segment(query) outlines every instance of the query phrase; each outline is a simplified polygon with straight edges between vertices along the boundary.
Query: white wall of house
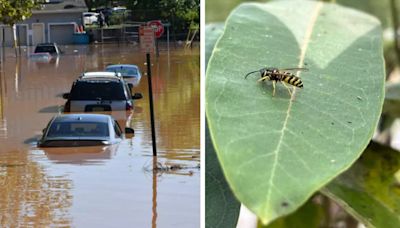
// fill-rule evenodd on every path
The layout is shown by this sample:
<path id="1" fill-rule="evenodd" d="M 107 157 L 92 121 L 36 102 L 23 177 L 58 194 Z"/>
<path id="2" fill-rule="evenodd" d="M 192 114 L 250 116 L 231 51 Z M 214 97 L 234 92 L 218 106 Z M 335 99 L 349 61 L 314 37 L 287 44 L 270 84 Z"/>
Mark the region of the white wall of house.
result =
<path id="1" fill-rule="evenodd" d="M 70 44 L 74 43 L 72 38 L 77 28 L 75 27 L 83 24 L 82 12 L 53 12 L 49 13 L 42 12 L 33 14 L 29 19 L 17 24 L 20 41 L 20 45 L 24 46 L 35 45 L 38 43 L 49 42 L 55 42 L 59 44 Z M 0 25 L 0 45 L 4 43 L 7 46 L 12 46 L 12 29 L 5 25 Z"/>

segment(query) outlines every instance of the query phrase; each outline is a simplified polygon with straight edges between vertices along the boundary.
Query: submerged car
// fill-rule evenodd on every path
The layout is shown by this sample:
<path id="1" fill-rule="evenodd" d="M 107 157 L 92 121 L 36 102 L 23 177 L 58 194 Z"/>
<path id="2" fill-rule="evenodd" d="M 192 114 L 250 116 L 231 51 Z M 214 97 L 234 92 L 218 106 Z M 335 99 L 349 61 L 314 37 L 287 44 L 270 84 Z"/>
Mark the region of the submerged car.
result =
<path id="1" fill-rule="evenodd" d="M 85 146 L 108 145 L 114 144 L 120 142 L 124 136 L 122 131 L 117 121 L 114 120 L 110 115 L 98 114 L 64 114 L 62 115 L 58 115 L 52 118 L 45 129 L 43 129 L 43 135 L 38 144 L 39 147 L 64 147 Z M 132 128 L 125 128 L 125 133 L 133 135 L 134 131 Z"/>
<path id="2" fill-rule="evenodd" d="M 29 55 L 30 60 L 36 62 L 46 63 L 50 63 L 53 58 L 53 57 L 50 53 L 46 52 L 42 53 L 33 53 Z"/>
<path id="3" fill-rule="evenodd" d="M 39 43 L 41 44 L 37 44 L 37 46 L 35 48 L 34 53 L 48 53 L 52 55 L 57 55 L 61 54 L 61 52 L 56 43 Z"/>
<path id="4" fill-rule="evenodd" d="M 126 81 L 129 83 L 131 83 L 135 86 L 137 86 L 139 84 L 141 77 L 141 75 L 139 67 L 137 65 L 129 64 L 114 64 L 116 65 L 111 65 L 107 66 L 105 70 L 109 72 L 115 72 L 121 74 L 121 75 L 124 79 Z"/>
<path id="5" fill-rule="evenodd" d="M 133 110 L 133 100 L 143 98 L 140 93 L 131 94 L 131 89 L 133 85 L 130 85 L 121 78 L 117 73 L 107 72 L 88 72 L 81 75 L 73 84 L 70 93 L 63 94 L 63 98 L 68 100 L 67 101 L 64 107 L 64 112 L 90 112 L 95 111 L 99 112 L 110 111 Z"/>

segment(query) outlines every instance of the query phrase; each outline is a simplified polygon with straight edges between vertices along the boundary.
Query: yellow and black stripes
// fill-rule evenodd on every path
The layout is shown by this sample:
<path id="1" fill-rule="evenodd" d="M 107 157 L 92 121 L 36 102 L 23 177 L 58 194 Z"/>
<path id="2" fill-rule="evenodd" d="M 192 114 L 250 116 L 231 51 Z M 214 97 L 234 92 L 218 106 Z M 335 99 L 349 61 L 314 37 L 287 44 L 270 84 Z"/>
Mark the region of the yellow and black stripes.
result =
<path id="1" fill-rule="evenodd" d="M 287 74 L 282 75 L 282 81 L 283 81 L 291 85 L 301 88 L 303 87 L 303 84 L 300 78 L 291 74 L 285 73 Z"/>

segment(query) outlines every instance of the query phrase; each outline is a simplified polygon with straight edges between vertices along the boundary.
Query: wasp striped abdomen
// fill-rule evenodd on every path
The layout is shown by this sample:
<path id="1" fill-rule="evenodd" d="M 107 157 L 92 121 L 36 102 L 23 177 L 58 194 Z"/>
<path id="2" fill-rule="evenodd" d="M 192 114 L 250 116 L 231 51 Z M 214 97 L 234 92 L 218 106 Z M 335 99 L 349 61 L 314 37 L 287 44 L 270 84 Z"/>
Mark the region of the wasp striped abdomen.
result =
<path id="1" fill-rule="evenodd" d="M 290 74 L 287 74 L 283 75 L 283 77 L 282 81 L 283 81 L 291 85 L 301 88 L 303 87 L 303 84 L 300 78 L 289 73 Z"/>

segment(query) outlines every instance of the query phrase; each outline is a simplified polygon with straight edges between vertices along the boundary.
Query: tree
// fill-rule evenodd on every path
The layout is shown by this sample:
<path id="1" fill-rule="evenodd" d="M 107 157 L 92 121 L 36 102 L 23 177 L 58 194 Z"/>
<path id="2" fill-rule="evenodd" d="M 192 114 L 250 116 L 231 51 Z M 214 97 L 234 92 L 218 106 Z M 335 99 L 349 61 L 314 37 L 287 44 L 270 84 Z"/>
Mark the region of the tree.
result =
<path id="1" fill-rule="evenodd" d="M 16 28 L 16 22 L 24 20 L 32 15 L 32 10 L 38 7 L 38 1 L 30 0 L 0 0 L 0 22 L 13 28 L 13 37 L 14 47 L 18 46 L 17 45 Z"/>
<path id="2" fill-rule="evenodd" d="M 200 13 L 200 0 L 181 0 L 177 1 L 173 0 L 160 0 L 161 11 L 161 15 L 173 24 L 175 31 L 188 31 L 187 39 L 193 39 L 198 30 L 200 19 L 199 15 Z M 192 36 L 192 38 L 189 37 Z"/>
<path id="3" fill-rule="evenodd" d="M 110 4 L 114 1 L 104 0 L 85 0 L 85 2 L 89 10 L 89 11 L 95 8 L 101 7 L 105 7 L 110 6 Z"/>

